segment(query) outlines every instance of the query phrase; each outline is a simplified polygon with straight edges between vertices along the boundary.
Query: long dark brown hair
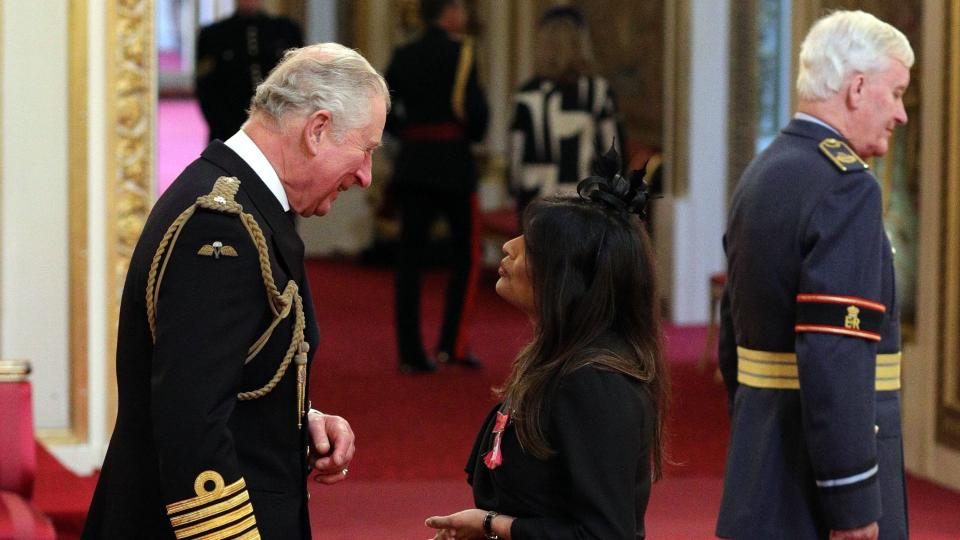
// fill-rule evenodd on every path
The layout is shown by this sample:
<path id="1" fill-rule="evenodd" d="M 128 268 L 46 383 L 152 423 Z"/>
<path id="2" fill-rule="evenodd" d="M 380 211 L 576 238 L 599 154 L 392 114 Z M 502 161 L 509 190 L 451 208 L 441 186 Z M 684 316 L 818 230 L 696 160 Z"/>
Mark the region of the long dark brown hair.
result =
<path id="1" fill-rule="evenodd" d="M 575 196 L 559 196 L 533 202 L 525 211 L 523 222 L 527 265 L 532 280 L 537 320 L 534 338 L 518 355 L 506 384 L 496 392 L 510 404 L 518 437 L 524 449 L 542 460 L 553 454 L 543 426 L 545 397 L 552 385 L 564 375 L 587 364 L 598 365 L 642 381 L 655 406 L 656 418 L 651 460 L 654 479 L 661 478 L 663 424 L 669 392 L 668 376 L 662 355 L 659 313 L 650 243 L 644 227 L 636 215 Z M 613 336 L 623 347 L 596 348 L 608 336 Z"/>

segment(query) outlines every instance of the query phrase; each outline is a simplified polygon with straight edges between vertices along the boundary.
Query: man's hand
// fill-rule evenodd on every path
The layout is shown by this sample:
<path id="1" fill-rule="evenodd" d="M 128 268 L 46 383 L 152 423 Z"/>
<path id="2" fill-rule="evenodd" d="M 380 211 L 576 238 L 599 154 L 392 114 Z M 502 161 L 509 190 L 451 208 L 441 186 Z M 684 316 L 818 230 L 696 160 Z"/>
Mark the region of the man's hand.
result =
<path id="1" fill-rule="evenodd" d="M 831 530 L 829 540 L 877 540 L 879 532 L 879 528 L 877 522 L 874 522 L 864 527 L 855 529 L 835 530 Z"/>
<path id="2" fill-rule="evenodd" d="M 345 479 L 347 475 L 349 465 L 355 453 L 355 436 L 348 422 L 342 417 L 324 414 L 319 411 L 312 409 L 307 413 L 307 423 L 310 439 L 310 454 L 308 458 L 309 463 L 316 470 L 315 480 L 324 484 L 334 484 Z"/>

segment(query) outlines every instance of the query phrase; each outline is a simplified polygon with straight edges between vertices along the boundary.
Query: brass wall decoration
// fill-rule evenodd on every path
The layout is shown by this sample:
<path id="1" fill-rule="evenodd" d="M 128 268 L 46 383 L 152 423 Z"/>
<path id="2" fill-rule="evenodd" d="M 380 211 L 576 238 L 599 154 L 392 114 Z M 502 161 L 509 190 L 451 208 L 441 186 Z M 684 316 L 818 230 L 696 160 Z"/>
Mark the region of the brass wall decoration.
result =
<path id="1" fill-rule="evenodd" d="M 88 434 L 88 355 L 87 342 L 88 334 L 87 291 L 89 285 L 87 268 L 88 228 L 87 218 L 88 204 L 88 91 L 88 0 L 70 0 L 68 16 L 69 67 L 68 72 L 69 103 L 68 158 L 71 165 L 69 169 L 69 301 L 70 319 L 69 324 L 70 378 L 70 423 L 65 436 L 68 441 L 85 442 Z"/>
<path id="2" fill-rule="evenodd" d="M 115 356 L 116 340 L 115 332 L 120 296 L 132 253 L 144 224 L 152 202 L 154 159 L 154 124 L 156 100 L 155 80 L 156 66 L 153 30 L 154 5 L 152 0 L 110 0 L 107 12 L 107 142 L 107 193 L 108 225 L 107 328 L 111 328 L 107 348 L 110 359 L 107 368 L 109 394 L 107 416 L 111 420 L 116 414 Z"/>

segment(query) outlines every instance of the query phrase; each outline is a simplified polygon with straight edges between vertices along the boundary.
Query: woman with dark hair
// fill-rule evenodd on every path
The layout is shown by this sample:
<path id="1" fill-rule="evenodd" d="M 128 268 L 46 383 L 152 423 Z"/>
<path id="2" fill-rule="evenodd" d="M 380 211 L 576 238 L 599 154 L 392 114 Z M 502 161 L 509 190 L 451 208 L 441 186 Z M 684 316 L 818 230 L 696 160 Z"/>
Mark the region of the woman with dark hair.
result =
<path id="1" fill-rule="evenodd" d="M 662 357 L 653 264 L 648 238 L 641 223 L 648 197 L 641 170 L 630 174 L 630 181 L 616 173 L 616 153 L 611 151 L 600 163 L 606 173 L 580 181 L 577 196 L 557 196 L 532 202 L 524 214 L 524 235 L 506 242 L 496 292 L 529 315 L 535 329 L 534 338 L 518 355 L 506 384 L 496 391 L 503 401 L 490 412 L 479 434 L 466 469 L 476 508 L 426 520 L 426 526 L 438 529 L 435 538 L 480 539 L 578 538 L 635 539 L 644 537 L 644 516 L 652 481 L 661 476 L 663 418 L 668 392 L 668 378 Z"/>

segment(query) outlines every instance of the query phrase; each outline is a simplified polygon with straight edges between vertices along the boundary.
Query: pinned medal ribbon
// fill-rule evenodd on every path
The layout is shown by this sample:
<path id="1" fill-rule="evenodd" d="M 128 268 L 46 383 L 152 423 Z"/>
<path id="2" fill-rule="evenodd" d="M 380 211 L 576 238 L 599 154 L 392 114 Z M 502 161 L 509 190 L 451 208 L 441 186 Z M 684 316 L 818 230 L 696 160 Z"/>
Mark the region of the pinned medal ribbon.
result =
<path id="1" fill-rule="evenodd" d="M 487 467 L 492 470 L 496 468 L 502 464 L 502 460 L 501 443 L 503 434 L 509 421 L 509 413 L 505 414 L 499 410 L 496 415 L 496 419 L 494 427 L 492 431 L 494 435 L 494 441 L 492 449 L 488 452 L 484 458 L 484 462 Z"/>

